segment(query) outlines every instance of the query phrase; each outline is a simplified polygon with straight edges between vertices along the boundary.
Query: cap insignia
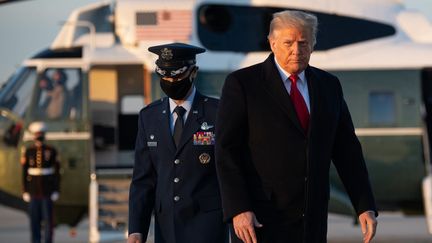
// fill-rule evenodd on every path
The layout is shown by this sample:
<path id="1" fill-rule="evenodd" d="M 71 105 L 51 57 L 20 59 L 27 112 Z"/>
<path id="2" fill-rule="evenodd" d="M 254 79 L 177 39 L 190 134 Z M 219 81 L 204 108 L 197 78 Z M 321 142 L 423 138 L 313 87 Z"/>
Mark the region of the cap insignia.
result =
<path id="1" fill-rule="evenodd" d="M 161 55 L 162 59 L 167 60 L 171 60 L 173 58 L 173 54 L 171 49 L 165 48 L 164 47 L 161 51 Z"/>

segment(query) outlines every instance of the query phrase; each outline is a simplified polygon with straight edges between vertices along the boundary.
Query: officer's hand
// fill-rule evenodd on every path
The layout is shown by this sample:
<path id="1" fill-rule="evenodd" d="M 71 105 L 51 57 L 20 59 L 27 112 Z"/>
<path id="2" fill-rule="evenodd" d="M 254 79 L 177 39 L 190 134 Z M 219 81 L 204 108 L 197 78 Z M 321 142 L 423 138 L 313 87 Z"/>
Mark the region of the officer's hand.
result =
<path id="1" fill-rule="evenodd" d="M 59 198 L 59 193 L 56 191 L 54 191 L 51 195 L 50 197 L 52 201 L 57 201 Z"/>
<path id="2" fill-rule="evenodd" d="M 30 200 L 31 198 L 29 193 L 28 192 L 24 192 L 26 193 L 23 193 L 22 197 L 25 202 L 30 202 Z"/>
<path id="3" fill-rule="evenodd" d="M 375 212 L 371 211 L 366 211 L 359 215 L 359 219 L 361 226 L 361 231 L 362 229 L 364 243 L 370 243 L 374 236 L 376 232 L 377 225 L 377 221 L 375 217 Z"/>
<path id="4" fill-rule="evenodd" d="M 131 234 L 130 234 L 128 238 L 127 243 L 142 243 L 142 234 L 140 233 L 133 233 Z"/>
<path id="5" fill-rule="evenodd" d="M 233 218 L 233 224 L 235 232 L 238 238 L 242 240 L 245 243 L 257 243 L 257 240 L 254 227 L 258 227 L 259 228 L 263 226 L 263 225 L 258 222 L 256 218 L 254 213 L 250 211 L 246 211 L 248 212 L 244 212 L 237 215 Z"/>

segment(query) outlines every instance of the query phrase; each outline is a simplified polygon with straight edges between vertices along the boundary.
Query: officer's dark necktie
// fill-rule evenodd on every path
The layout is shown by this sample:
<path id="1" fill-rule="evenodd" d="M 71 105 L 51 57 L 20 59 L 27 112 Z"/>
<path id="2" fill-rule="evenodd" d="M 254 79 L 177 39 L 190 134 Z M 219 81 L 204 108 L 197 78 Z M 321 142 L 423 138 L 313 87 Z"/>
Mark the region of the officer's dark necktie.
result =
<path id="1" fill-rule="evenodd" d="M 175 145 L 178 147 L 183 129 L 184 122 L 183 121 L 183 117 L 186 111 L 183 107 L 179 106 L 177 106 L 174 110 L 174 111 L 177 115 L 177 118 L 174 125 L 173 137 L 174 139 Z"/>
<path id="2" fill-rule="evenodd" d="M 309 122 L 309 113 L 304 99 L 297 86 L 297 82 L 299 78 L 297 75 L 292 75 L 288 78 L 291 82 L 291 87 L 290 96 L 296 111 L 297 115 L 298 118 L 305 132 L 309 131 L 308 130 Z"/>

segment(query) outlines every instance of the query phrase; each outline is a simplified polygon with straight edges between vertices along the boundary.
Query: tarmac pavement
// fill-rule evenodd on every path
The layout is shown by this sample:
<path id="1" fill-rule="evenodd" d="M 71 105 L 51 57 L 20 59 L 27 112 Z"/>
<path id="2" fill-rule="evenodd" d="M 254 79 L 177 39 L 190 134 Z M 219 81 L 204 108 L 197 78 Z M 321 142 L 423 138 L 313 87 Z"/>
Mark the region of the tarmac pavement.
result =
<path id="1" fill-rule="evenodd" d="M 398 213 L 389 213 L 385 212 L 380 214 L 378 221 L 378 232 L 373 243 L 432 243 L 432 235 L 429 235 L 426 226 L 425 220 L 423 216 L 412 216 L 408 217 Z M 0 205 L 0 243 L 21 243 L 30 242 L 30 238 L 29 223 L 27 215 L 23 212 Z M 336 215 L 329 215 L 328 238 L 328 243 L 362 243 L 362 238 L 360 227 L 353 225 L 353 219 L 348 217 Z M 85 220 L 78 225 L 76 230 L 78 234 L 74 237 L 70 237 L 69 232 L 70 228 L 66 226 L 60 226 L 55 229 L 55 242 L 62 243 L 83 243 L 88 242 L 88 221 Z M 104 241 L 107 242 L 126 242 L 124 241 Z"/>

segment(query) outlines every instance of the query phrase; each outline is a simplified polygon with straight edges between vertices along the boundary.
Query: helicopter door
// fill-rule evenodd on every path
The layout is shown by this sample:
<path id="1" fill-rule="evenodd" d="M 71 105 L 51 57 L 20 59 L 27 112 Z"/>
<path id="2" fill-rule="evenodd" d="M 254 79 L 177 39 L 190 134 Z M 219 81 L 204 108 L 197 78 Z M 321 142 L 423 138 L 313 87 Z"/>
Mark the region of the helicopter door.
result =
<path id="1" fill-rule="evenodd" d="M 90 71 L 89 78 L 89 96 L 93 130 L 93 139 L 96 155 L 96 167 L 113 166 L 117 166 L 117 161 L 116 128 L 118 127 L 117 120 L 117 105 L 118 101 L 117 88 L 117 71 L 110 68 L 94 68 Z"/>
<path id="2" fill-rule="evenodd" d="M 425 158 L 426 176 L 423 181 L 423 194 L 425 213 L 426 218 L 428 226 L 429 233 L 432 233 L 432 164 L 431 155 L 432 149 L 432 145 L 431 141 L 432 137 L 432 68 L 427 68 L 422 71 L 422 88 L 423 110 L 423 122 L 426 132 L 425 132 L 423 141 L 424 151 Z"/>
<path id="3" fill-rule="evenodd" d="M 96 66 L 92 67 L 89 77 L 90 89 L 90 99 L 93 129 L 95 151 L 96 167 L 100 168 L 105 167 L 133 167 L 133 155 L 139 110 L 143 108 L 145 99 L 144 96 L 145 90 L 143 82 L 145 74 L 142 64 L 132 65 L 100 66 Z"/>
<path id="4" fill-rule="evenodd" d="M 132 166 L 133 160 L 130 159 L 133 155 L 132 151 L 134 150 L 137 131 L 138 117 L 139 112 L 144 106 L 144 70 L 142 65 L 124 65 L 117 68 L 120 82 L 118 91 L 119 99 L 119 111 L 118 116 L 119 128 L 118 126 L 119 149 L 124 157 L 122 161 L 130 161 L 129 165 Z"/>

